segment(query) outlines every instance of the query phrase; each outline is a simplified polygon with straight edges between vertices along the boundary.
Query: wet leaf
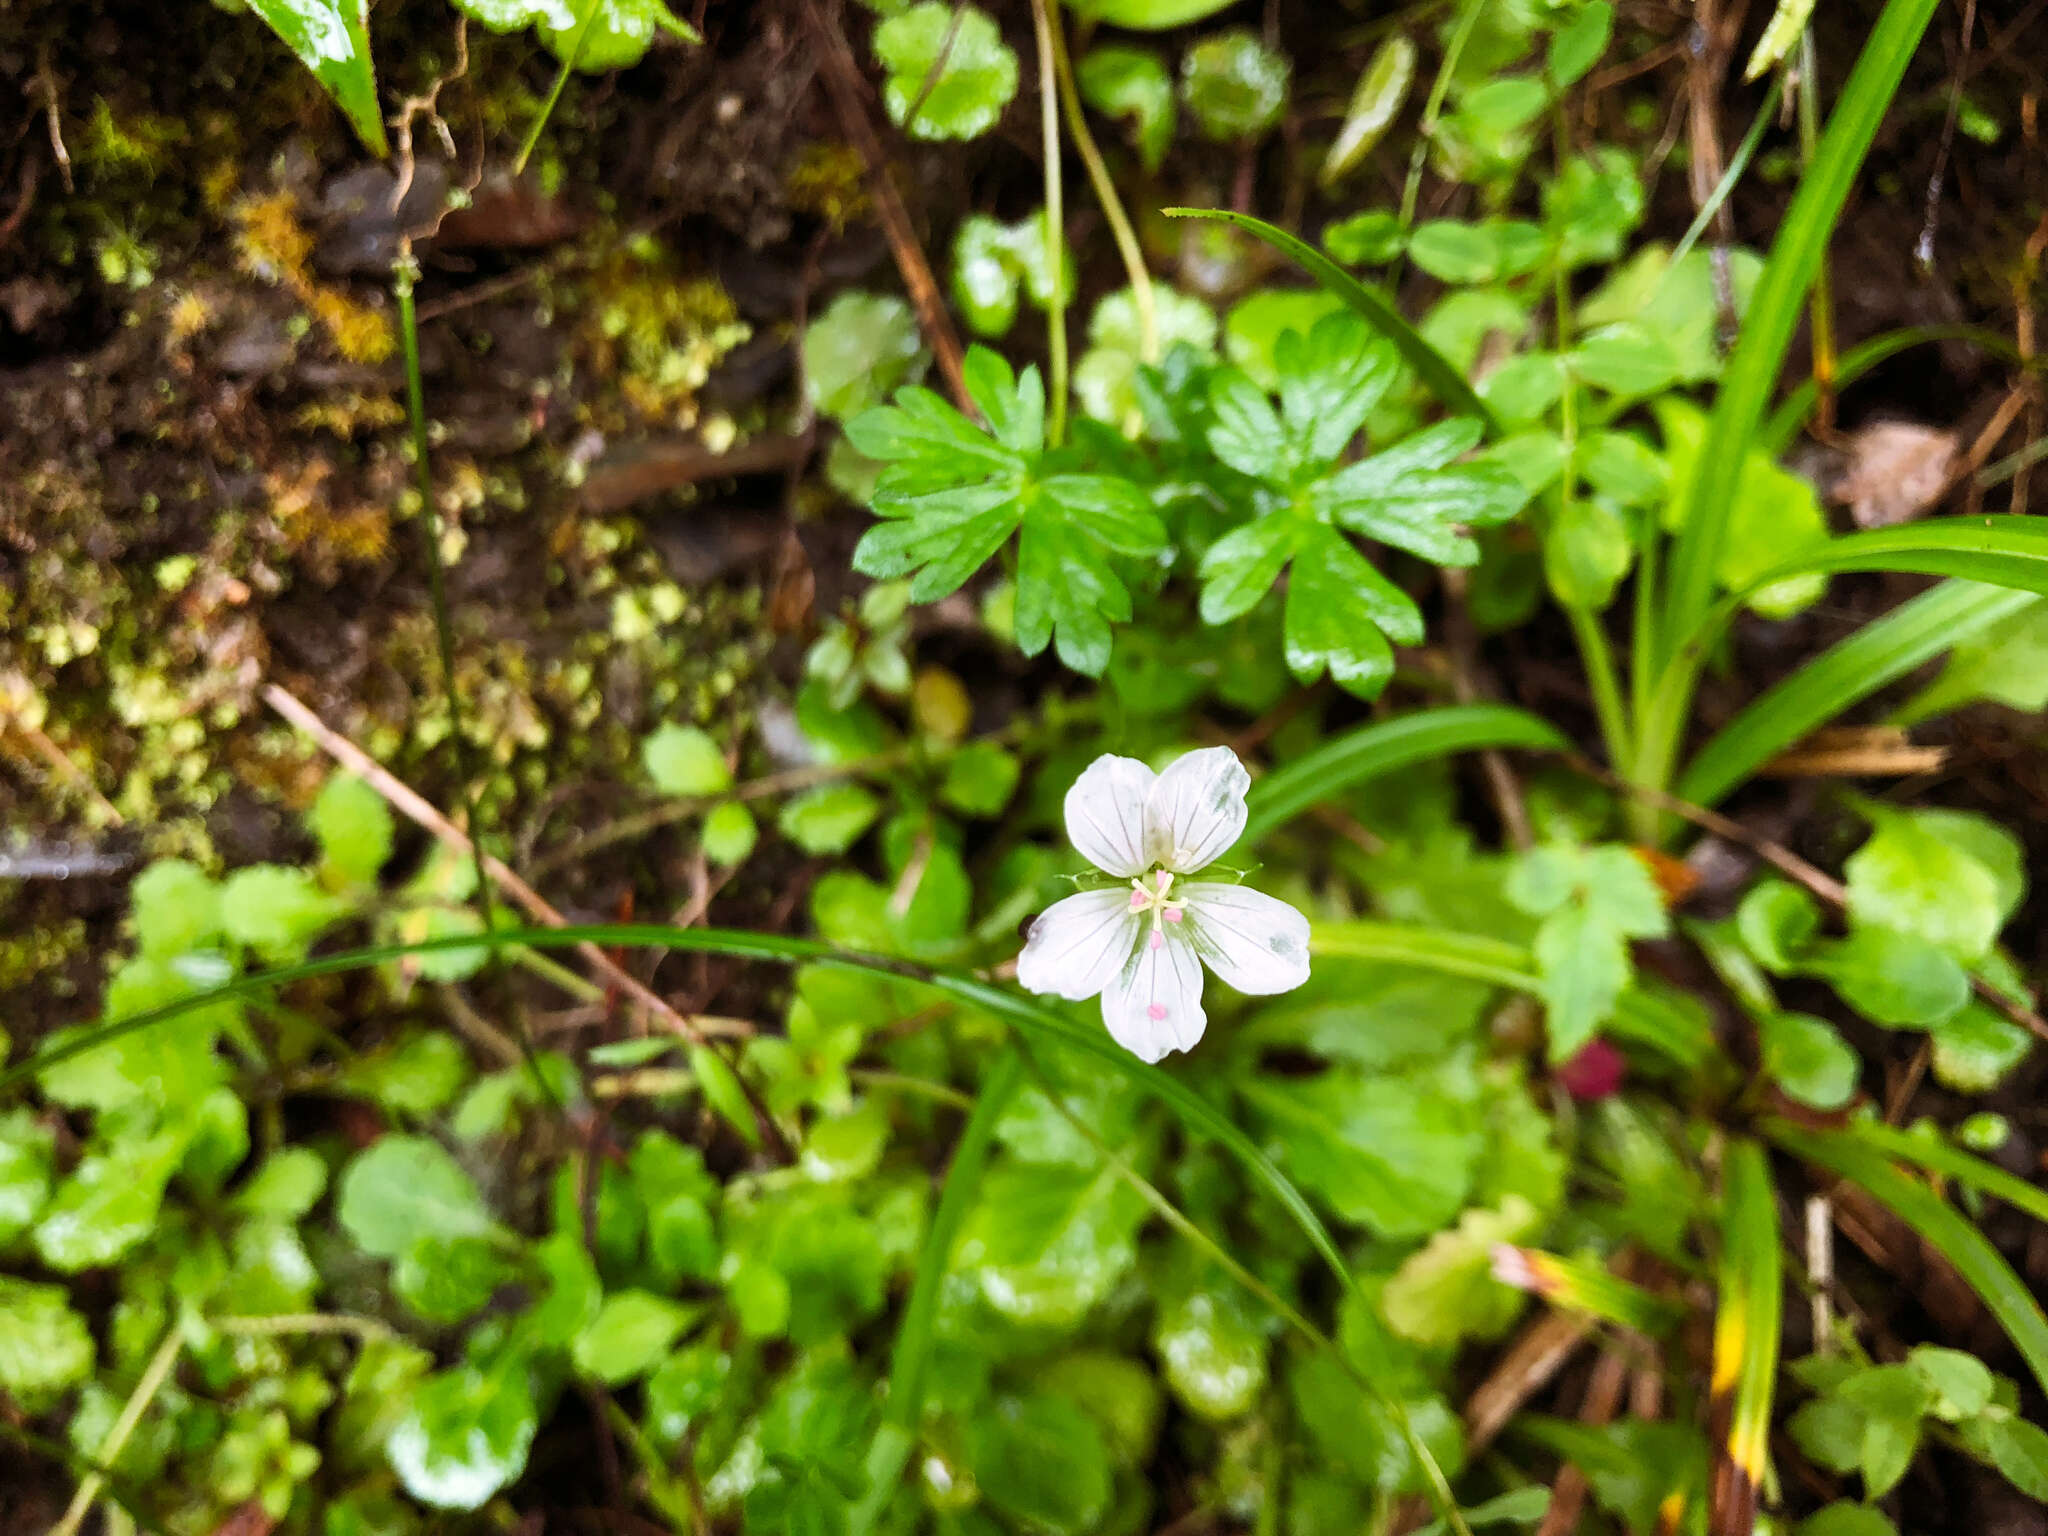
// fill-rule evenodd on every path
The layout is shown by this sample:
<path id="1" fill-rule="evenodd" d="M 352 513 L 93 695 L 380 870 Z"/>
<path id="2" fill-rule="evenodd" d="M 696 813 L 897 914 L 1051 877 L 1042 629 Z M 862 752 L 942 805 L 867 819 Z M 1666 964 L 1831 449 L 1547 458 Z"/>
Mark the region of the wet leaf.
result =
<path id="1" fill-rule="evenodd" d="M 666 722 L 642 741 L 640 758 L 659 792 L 678 797 L 699 797 L 719 794 L 731 787 L 732 776 L 724 754 L 715 741 L 701 729 Z"/>
<path id="2" fill-rule="evenodd" d="M 495 1226 L 471 1178 L 439 1144 L 419 1136 L 387 1135 L 354 1159 L 340 1177 L 337 1190 L 336 1218 L 363 1252 L 386 1259 L 397 1259 L 424 1239 L 487 1235 Z"/>
<path id="3" fill-rule="evenodd" d="M 1376 50 L 1357 82 L 1343 122 L 1319 173 L 1319 180 L 1325 188 L 1333 186 L 1366 158 L 1391 126 L 1406 101 L 1414 79 L 1417 57 L 1415 45 L 1405 34 L 1397 33 Z"/>
<path id="4" fill-rule="evenodd" d="M 1172 139 L 1176 123 L 1176 109 L 1173 85 L 1167 70 L 1157 55 L 1147 50 L 1123 46 L 1107 45 L 1093 48 L 1079 63 L 1076 80 L 1084 102 L 1108 116 L 1128 118 L 1143 167 L 1156 172 Z"/>
<path id="5" fill-rule="evenodd" d="M 480 1508 L 492 1495 L 515 1480 L 524 1469 L 537 1427 L 537 1415 L 524 1362 L 508 1355 L 487 1368 L 464 1364 L 430 1377 L 412 1393 L 410 1410 L 390 1431 L 385 1450 L 408 1493 L 432 1508 L 465 1510 Z"/>
<path id="6" fill-rule="evenodd" d="M 37 1284 L 0 1275 L 0 1389 L 31 1413 L 43 1411 L 66 1389 L 87 1379 L 95 1366 L 96 1348 L 84 1320 L 70 1307 L 67 1292 L 61 1285 Z"/>
<path id="7" fill-rule="evenodd" d="M 248 0 L 249 6 L 280 37 L 339 106 L 368 150 L 382 158 L 388 151 L 369 43 L 366 0 Z"/>
<path id="8" fill-rule="evenodd" d="M 322 871 L 331 884 L 344 888 L 372 885 L 391 852 L 395 830 L 392 815 L 384 800 L 361 778 L 339 773 L 328 780 L 308 815 L 308 825 L 321 847 Z"/>
<path id="9" fill-rule="evenodd" d="M 1062 1536 L 1077 1536 L 1096 1527 L 1108 1509 L 1112 1487 L 1109 1456 L 1100 1427 L 1067 1398 L 1051 1393 L 1002 1397 L 974 1417 L 967 1430 L 967 1458 L 985 1498 L 998 1510 L 1027 1526 Z"/>
<path id="10" fill-rule="evenodd" d="M 1256 33 L 1244 28 L 1233 28 L 1204 37 L 1192 46 L 1182 60 L 1180 97 L 1204 133 L 1212 139 L 1229 142 L 1255 139 L 1275 127 L 1286 107 L 1292 66 L 1287 56 L 1267 47 Z"/>
<path id="11" fill-rule="evenodd" d="M 883 98 L 891 120 L 918 139 L 972 139 L 994 126 L 1018 88 L 1018 61 L 1003 41 L 999 27 L 985 11 L 971 3 L 957 7 L 942 0 L 923 0 L 879 25 L 873 38 L 875 51 L 887 72 Z"/>

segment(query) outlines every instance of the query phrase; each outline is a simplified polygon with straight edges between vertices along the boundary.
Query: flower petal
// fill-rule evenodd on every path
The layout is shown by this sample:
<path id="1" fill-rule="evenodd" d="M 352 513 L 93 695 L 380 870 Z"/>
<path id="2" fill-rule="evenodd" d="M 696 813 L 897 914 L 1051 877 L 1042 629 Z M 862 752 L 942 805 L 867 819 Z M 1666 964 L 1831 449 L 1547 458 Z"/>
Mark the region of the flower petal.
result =
<path id="1" fill-rule="evenodd" d="M 1242 994 L 1267 995 L 1292 990 L 1308 980 L 1310 926 L 1305 916 L 1286 902 L 1241 885 L 1195 881 L 1177 888 L 1194 949 L 1223 982 Z"/>
<path id="2" fill-rule="evenodd" d="M 1056 902 L 1033 922 L 1017 965 L 1018 982 L 1031 991 L 1077 1001 L 1094 995 L 1113 982 L 1138 945 L 1146 915 L 1130 910 L 1130 892 L 1127 886 L 1079 893 Z"/>
<path id="3" fill-rule="evenodd" d="M 1136 759 L 1104 754 L 1096 759 L 1077 779 L 1066 794 L 1064 805 L 1066 826 L 1071 842 L 1090 862 L 1107 873 L 1128 879 L 1143 873 L 1150 867 L 1146 838 L 1146 806 L 1156 777 L 1147 765 Z"/>
<path id="4" fill-rule="evenodd" d="M 1102 994 L 1102 1017 L 1112 1037 L 1141 1060 L 1153 1064 L 1172 1051 L 1193 1049 L 1207 1024 L 1201 1001 L 1203 977 L 1195 949 L 1184 934 L 1176 933 L 1156 945 L 1142 944 Z"/>
<path id="5" fill-rule="evenodd" d="M 1150 860 L 1177 873 L 1193 873 L 1220 858 L 1241 836 L 1247 820 L 1245 798 L 1251 776 L 1230 748 L 1219 746 L 1187 753 L 1170 765 L 1153 784 L 1147 807 L 1147 835 Z"/>

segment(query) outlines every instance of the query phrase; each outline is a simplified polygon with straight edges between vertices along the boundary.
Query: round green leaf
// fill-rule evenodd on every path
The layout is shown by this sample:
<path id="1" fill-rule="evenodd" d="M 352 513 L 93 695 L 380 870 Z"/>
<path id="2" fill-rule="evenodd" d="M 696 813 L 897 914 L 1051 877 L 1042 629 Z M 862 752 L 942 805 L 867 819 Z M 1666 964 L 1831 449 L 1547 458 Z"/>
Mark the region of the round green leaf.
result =
<path id="1" fill-rule="evenodd" d="M 722 750 L 708 734 L 700 729 L 670 722 L 662 725 L 642 741 L 641 759 L 656 787 L 664 794 L 681 797 L 698 797 L 720 794 L 731 787 L 732 775 Z"/>

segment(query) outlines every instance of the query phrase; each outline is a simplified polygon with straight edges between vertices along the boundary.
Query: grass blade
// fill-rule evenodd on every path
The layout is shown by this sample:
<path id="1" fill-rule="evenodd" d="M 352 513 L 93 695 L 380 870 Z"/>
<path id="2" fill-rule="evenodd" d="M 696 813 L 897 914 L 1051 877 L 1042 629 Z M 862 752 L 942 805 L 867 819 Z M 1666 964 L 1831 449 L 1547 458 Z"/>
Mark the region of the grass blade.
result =
<path id="1" fill-rule="evenodd" d="M 2018 349 L 2004 337 L 1985 328 L 1965 325 L 1930 325 L 1885 332 L 1850 349 L 1837 360 L 1830 387 L 1837 393 L 1889 358 L 1915 346 L 1954 340 L 1966 341 L 2006 361 L 2019 361 Z M 1774 458 L 1786 451 L 1819 400 L 1819 385 L 1810 377 L 1789 393 L 1766 421 L 1756 437 L 1757 445 Z"/>
<path id="2" fill-rule="evenodd" d="M 1875 1119 L 1859 1119 L 1848 1127 L 1849 1134 L 1885 1154 L 1951 1178 L 1985 1195 L 2005 1202 L 2043 1222 L 2048 1222 L 2048 1191 L 2010 1173 L 1947 1142 L 1906 1132 Z"/>
<path id="3" fill-rule="evenodd" d="M 1023 1081 L 1023 1058 L 1013 1043 L 991 1066 L 954 1150 L 893 1346 L 883 1418 L 866 1460 L 868 1491 L 849 1516 L 850 1529 L 858 1536 L 872 1529 L 899 1483 L 915 1446 L 922 1417 L 941 1290 L 950 1268 L 957 1237 L 989 1159 L 996 1127 Z"/>
<path id="4" fill-rule="evenodd" d="M 1742 784 L 1769 759 L 1843 711 L 1953 647 L 2032 605 L 2038 599 L 2031 593 L 1951 580 L 1920 595 L 1822 653 L 1760 695 L 1724 726 L 1694 757 L 1675 788 L 1679 797 L 1711 808 Z"/>
<path id="5" fill-rule="evenodd" d="M 1281 251 L 1316 279 L 1318 283 L 1360 315 L 1394 345 L 1429 390 L 1454 414 L 1472 416 L 1484 423 L 1489 436 L 1499 436 L 1499 424 L 1488 406 L 1477 396 L 1463 376 L 1385 300 L 1350 275 L 1328 257 L 1291 234 L 1251 216 L 1226 210 L 1170 208 L 1163 210 L 1168 217 L 1205 219 L 1237 225 Z"/>
<path id="6" fill-rule="evenodd" d="M 1902 1172 L 1886 1153 L 1852 1133 L 1814 1131 L 1775 1120 L 1764 1122 L 1764 1133 L 1788 1152 L 1862 1186 L 1944 1256 L 1973 1288 L 2026 1360 L 2036 1380 L 2048 1389 L 2048 1317 L 2020 1277 L 1971 1221 L 1924 1184 Z"/>
<path id="7" fill-rule="evenodd" d="M 1248 793 L 1248 822 L 1241 842 L 1248 842 L 1344 790 L 1375 777 L 1450 753 L 1497 748 L 1567 751 L 1571 742 L 1541 718 L 1509 706 L 1482 704 L 1437 708 L 1360 726 L 1331 739 L 1261 778 Z"/>
<path id="8" fill-rule="evenodd" d="M 1713 606 L 1716 576 L 1741 472 L 1840 211 L 1905 70 L 1936 8 L 1937 0 L 1888 0 L 1843 90 L 1811 164 L 1791 204 L 1751 300 L 1739 340 L 1726 368 L 1691 487 L 1688 517 L 1671 555 L 1661 656 L 1670 657 Z"/>
<path id="9" fill-rule="evenodd" d="M 1709 1530 L 1713 1536 L 1748 1536 L 1755 1525 L 1759 1499 L 1766 1482 L 1769 1428 L 1778 1365 L 1782 1316 L 1782 1253 L 1777 1208 L 1766 1156 L 1760 1144 L 1744 1139 L 1729 1142 L 1722 1162 L 1721 1251 L 1711 1373 L 1711 1410 L 1717 1424 L 1725 1423 L 1725 1438 L 1716 1455 L 1709 1486 Z"/>
<path id="10" fill-rule="evenodd" d="M 1317 925 L 1311 935 L 1311 950 L 1315 955 L 1379 961 L 1483 983 L 1542 999 L 1543 985 L 1530 952 L 1516 945 L 1488 937 L 1412 925 L 1359 921 Z M 1654 1049 L 1687 1070 L 1698 1070 L 1716 1050 L 1709 1023 L 1702 1015 L 1661 1006 L 1653 995 L 1631 988 L 1624 991 L 1603 1031 Z"/>

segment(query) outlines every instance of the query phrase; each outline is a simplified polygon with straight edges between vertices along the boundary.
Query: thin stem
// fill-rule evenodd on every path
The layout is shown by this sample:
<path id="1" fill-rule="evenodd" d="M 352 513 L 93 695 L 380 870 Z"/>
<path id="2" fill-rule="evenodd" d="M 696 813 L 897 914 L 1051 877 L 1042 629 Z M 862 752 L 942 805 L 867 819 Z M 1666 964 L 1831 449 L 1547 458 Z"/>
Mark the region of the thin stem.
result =
<path id="1" fill-rule="evenodd" d="M 927 1098 L 964 1111 L 971 1111 L 976 1103 L 972 1096 L 943 1083 L 885 1070 L 855 1067 L 848 1071 L 849 1079 L 872 1089 L 891 1091 Z"/>
<path id="2" fill-rule="evenodd" d="M 1399 213 L 1399 225 L 1404 234 L 1412 227 L 1419 195 L 1421 177 L 1452 77 L 1462 53 L 1486 5 L 1486 0 L 1465 0 L 1424 108 L 1410 160 Z"/>
<path id="3" fill-rule="evenodd" d="M 567 82 L 581 56 L 586 37 L 599 8 L 599 0 L 584 0 L 584 8 L 571 40 L 569 52 L 562 62 L 550 91 L 529 129 L 513 162 L 512 174 L 515 179 L 523 173 L 530 157 L 565 88 Z"/>
<path id="4" fill-rule="evenodd" d="M 1691 250 L 1714 219 L 1746 170 L 1777 110 L 1783 83 L 1782 76 L 1774 76 L 1765 97 L 1751 126 L 1723 174 L 1699 209 L 1694 220 L 1671 251 L 1665 269 L 1667 276 Z"/>
<path id="5" fill-rule="evenodd" d="M 366 1342 L 393 1337 L 393 1330 L 379 1319 L 349 1314 L 308 1313 L 221 1317 L 209 1319 L 210 1325 L 222 1333 L 241 1336 L 270 1337 L 293 1335 L 351 1335 Z"/>
<path id="6" fill-rule="evenodd" d="M 1053 60 L 1070 136 L 1081 157 L 1110 228 L 1129 279 L 1140 327 L 1141 361 L 1150 364 L 1159 362 L 1160 347 L 1155 291 L 1137 235 L 1087 121 L 1072 69 L 1060 19 L 1056 15 L 1048 16 Z M 1054 267 L 1055 283 L 1061 269 Z"/>
<path id="7" fill-rule="evenodd" d="M 1618 767 L 1631 759 L 1632 740 L 1628 711 L 1620 688 L 1610 642 L 1598 617 L 1590 610 L 1569 604 L 1565 609 L 1580 650 L 1599 722 L 1611 761 Z"/>
<path id="8" fill-rule="evenodd" d="M 490 881 L 481 844 L 481 825 L 475 801 L 481 787 L 472 770 L 472 754 L 464 729 L 441 547 L 442 530 L 434 492 L 421 367 L 414 291 L 420 269 L 407 241 L 393 267 L 393 287 L 399 313 L 416 487 L 421 500 L 420 517 L 421 536 L 435 620 L 436 640 L 458 773 L 470 796 L 470 840 L 479 912 L 486 931 L 491 927 Z"/>
<path id="9" fill-rule="evenodd" d="M 1066 300 L 1063 280 L 1064 210 L 1058 111 L 1058 81 L 1048 0 L 1033 0 L 1033 13 L 1038 55 L 1044 169 L 1046 261 L 1050 279 L 1047 307 L 1048 345 L 1050 372 L 1047 444 L 1057 448 L 1064 440 L 1068 403 L 1068 349 L 1065 318 Z"/>
<path id="10" fill-rule="evenodd" d="M 1833 426 L 1837 366 L 1829 268 L 1823 261 L 1817 270 L 1809 302 L 1812 369 L 1817 401 L 1817 418 L 1822 430 Z M 1802 169 L 1813 164 L 1820 133 L 1818 94 L 1818 59 L 1810 25 L 1802 33 L 1800 48 L 1798 112 Z"/>
<path id="11" fill-rule="evenodd" d="M 183 1348 L 183 1333 L 174 1321 L 154 1353 L 98 1451 L 97 1468 L 85 1476 L 61 1518 L 50 1529 L 48 1536 L 75 1536 L 105 1484 L 105 1471 L 116 1461 L 176 1363 Z"/>

